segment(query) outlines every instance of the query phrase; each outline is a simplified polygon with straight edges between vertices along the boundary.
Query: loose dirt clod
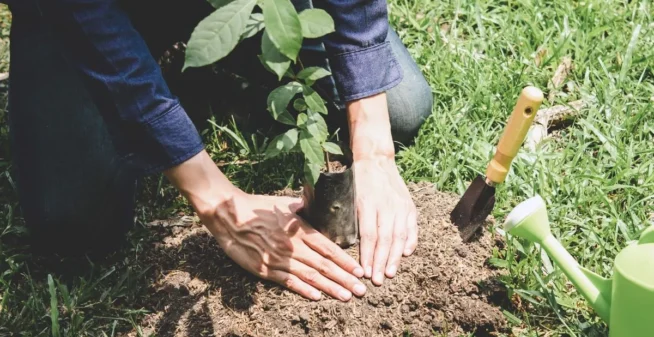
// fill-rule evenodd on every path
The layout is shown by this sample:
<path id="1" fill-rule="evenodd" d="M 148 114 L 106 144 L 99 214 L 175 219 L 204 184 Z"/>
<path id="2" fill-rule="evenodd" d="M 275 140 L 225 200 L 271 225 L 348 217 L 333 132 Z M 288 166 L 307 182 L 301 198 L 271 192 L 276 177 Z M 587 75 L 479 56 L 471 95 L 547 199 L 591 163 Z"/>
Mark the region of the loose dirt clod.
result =
<path id="1" fill-rule="evenodd" d="M 170 236 L 171 229 L 163 227 L 153 228 L 162 239 L 146 250 L 145 263 L 156 268 L 151 274 L 152 286 L 142 304 L 144 308 L 153 312 L 140 323 L 146 335 L 185 337 L 189 336 L 397 336 L 407 332 L 412 336 L 457 336 L 470 331 L 476 336 L 493 336 L 494 332 L 505 331 L 506 321 L 497 302 L 503 300 L 506 295 L 498 280 L 500 272 L 486 267 L 486 260 L 490 257 L 493 247 L 502 242 L 488 230 L 468 244 L 462 243 L 456 228 L 448 221 L 448 216 L 458 200 L 456 196 L 438 192 L 428 183 L 409 185 L 419 213 L 419 244 L 414 254 L 403 259 L 396 277 L 377 287 L 367 280 L 368 292 L 363 298 L 354 298 L 346 303 L 326 297 L 317 302 L 309 301 L 272 283 L 253 277 L 227 258 L 208 231 L 196 224 Z M 358 247 L 354 246 L 347 251 L 355 257 L 358 253 Z M 137 336 L 135 331 L 126 336 Z"/>

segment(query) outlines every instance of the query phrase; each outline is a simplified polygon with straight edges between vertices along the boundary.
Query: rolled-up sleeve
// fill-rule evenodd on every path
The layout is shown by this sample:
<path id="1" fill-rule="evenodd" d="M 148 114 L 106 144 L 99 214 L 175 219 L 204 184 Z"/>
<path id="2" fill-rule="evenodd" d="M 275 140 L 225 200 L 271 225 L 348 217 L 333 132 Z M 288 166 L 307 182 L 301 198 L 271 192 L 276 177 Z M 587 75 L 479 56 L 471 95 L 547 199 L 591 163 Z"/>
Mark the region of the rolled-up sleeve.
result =
<path id="1" fill-rule="evenodd" d="M 327 1 L 314 1 L 315 7 L 324 9 L 333 17 L 335 25 L 335 32 L 327 35 L 322 39 L 329 58 L 331 70 L 341 97 L 346 102 L 362 98 L 386 91 L 399 83 L 403 78 L 402 70 L 394 55 L 387 37 L 389 30 L 388 14 L 386 1 L 376 0 L 331 0 Z"/>
<path id="2" fill-rule="evenodd" d="M 186 161 L 204 148 L 200 135 L 178 100 L 170 91 L 164 80 L 159 67 L 141 36 L 133 27 L 128 17 L 113 0 L 51 0 L 43 9 L 53 26 L 56 38 L 61 41 L 63 48 L 86 82 L 108 126 L 117 148 L 121 154 L 132 157 L 144 174 L 156 173 Z"/>

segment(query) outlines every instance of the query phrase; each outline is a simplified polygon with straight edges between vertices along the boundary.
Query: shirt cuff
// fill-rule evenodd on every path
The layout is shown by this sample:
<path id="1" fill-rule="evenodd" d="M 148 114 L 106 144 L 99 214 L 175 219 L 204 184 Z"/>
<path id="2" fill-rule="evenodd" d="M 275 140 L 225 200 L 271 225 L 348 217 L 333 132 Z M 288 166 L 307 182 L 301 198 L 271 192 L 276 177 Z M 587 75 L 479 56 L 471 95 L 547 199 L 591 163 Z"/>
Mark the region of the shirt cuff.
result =
<path id="1" fill-rule="evenodd" d="M 394 55 L 389 40 L 382 43 L 354 51 L 337 54 L 330 56 L 330 64 L 337 87 L 342 100 L 346 102 L 374 95 L 388 90 L 400 83 L 403 77 L 402 69 Z"/>
<path id="2" fill-rule="evenodd" d="M 151 144 L 142 143 L 135 157 L 139 159 L 139 167 L 146 175 L 160 172 L 183 163 L 200 152 L 204 149 L 204 145 L 200 136 L 197 130 L 181 105 L 177 104 L 156 118 L 144 124 L 145 134 L 144 141 Z"/>

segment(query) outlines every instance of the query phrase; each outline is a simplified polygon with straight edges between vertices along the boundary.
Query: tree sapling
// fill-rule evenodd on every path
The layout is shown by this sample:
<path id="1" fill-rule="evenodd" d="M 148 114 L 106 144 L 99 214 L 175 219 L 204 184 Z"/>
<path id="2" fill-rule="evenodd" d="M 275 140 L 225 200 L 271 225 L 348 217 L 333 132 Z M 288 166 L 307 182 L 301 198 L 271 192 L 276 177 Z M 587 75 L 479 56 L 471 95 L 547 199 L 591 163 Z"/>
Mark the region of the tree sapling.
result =
<path id="1" fill-rule="evenodd" d="M 183 70 L 189 67 L 199 67 L 215 63 L 229 54 L 241 40 L 261 36 L 261 54 L 257 55 L 265 69 L 275 75 L 281 84 L 270 92 L 267 99 L 267 109 L 274 119 L 288 127 L 286 131 L 272 138 L 265 151 L 266 160 L 284 153 L 301 153 L 303 157 L 303 195 L 305 206 L 300 213 L 312 226 L 342 247 L 354 244 L 358 235 L 355 205 L 354 173 L 350 167 L 343 166 L 338 170 L 331 169 L 329 155 L 345 156 L 340 146 L 328 140 L 330 135 L 323 115 L 328 115 L 328 110 L 322 97 L 314 88 L 316 81 L 332 74 L 322 67 L 304 67 L 298 57 L 304 38 L 316 39 L 334 32 L 334 23 L 330 15 L 322 9 L 306 9 L 298 13 L 290 0 L 209 0 L 216 10 L 197 25 L 188 43 Z M 257 6 L 261 9 L 261 13 L 253 12 Z M 288 109 L 292 105 L 293 115 Z"/>

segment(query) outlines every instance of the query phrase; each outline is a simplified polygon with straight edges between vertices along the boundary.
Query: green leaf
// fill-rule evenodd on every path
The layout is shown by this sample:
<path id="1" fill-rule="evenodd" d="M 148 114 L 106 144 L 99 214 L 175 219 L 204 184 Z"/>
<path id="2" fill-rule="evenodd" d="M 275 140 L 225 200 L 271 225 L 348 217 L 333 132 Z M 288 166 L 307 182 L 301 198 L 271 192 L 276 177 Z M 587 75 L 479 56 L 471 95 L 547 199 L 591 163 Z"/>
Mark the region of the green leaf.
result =
<path id="1" fill-rule="evenodd" d="M 333 19 L 331 17 L 325 10 L 315 8 L 311 9 L 303 10 L 299 15 L 303 37 L 308 38 L 317 38 L 335 31 L 335 27 Z"/>
<path id="2" fill-rule="evenodd" d="M 298 139 L 298 129 L 290 129 L 284 133 L 277 136 L 271 141 L 266 150 L 265 154 L 266 158 L 270 158 L 274 157 L 278 155 L 282 152 L 287 152 L 291 150 L 296 146 Z"/>
<path id="3" fill-rule="evenodd" d="M 185 62 L 182 71 L 189 67 L 201 67 L 216 62 L 230 53 L 238 43 L 240 37 L 246 26 L 249 17 L 256 3 L 256 0 L 236 0 L 216 10 L 200 22 L 195 28 L 189 40 L 186 51 L 185 58 Z"/>
<path id="4" fill-rule="evenodd" d="M 522 320 L 517 317 L 508 311 L 507 310 L 503 310 L 502 312 L 507 319 L 511 321 L 514 324 L 518 325 L 522 324 Z"/>
<path id="5" fill-rule="evenodd" d="M 327 114 L 327 109 L 323 100 L 317 92 L 311 88 L 307 86 L 303 86 L 303 93 L 304 99 L 309 109 L 323 114 Z"/>
<path id="6" fill-rule="evenodd" d="M 278 73 L 267 65 L 265 60 L 262 55 L 257 55 L 258 58 L 265 69 L 272 73 L 276 74 Z M 292 79 L 296 78 L 295 77 L 291 68 L 289 67 L 286 71 L 283 76 Z"/>
<path id="7" fill-rule="evenodd" d="M 302 86 L 297 82 L 290 82 L 275 89 L 268 95 L 267 102 L 268 109 L 275 120 L 287 124 L 295 126 L 296 124 L 289 112 L 287 111 L 287 107 L 291 99 L 297 94 L 302 91 Z"/>
<path id="8" fill-rule="evenodd" d="M 306 113 L 300 113 L 298 116 L 297 121 L 297 125 L 298 127 L 306 129 L 306 124 L 308 120 L 308 117 Z"/>
<path id="9" fill-rule="evenodd" d="M 508 268 L 509 264 L 506 260 L 495 258 L 489 258 L 488 262 L 492 265 L 499 268 Z"/>
<path id="10" fill-rule="evenodd" d="M 209 3 L 216 9 L 217 9 L 226 5 L 234 1 L 232 0 L 208 0 Z"/>
<path id="11" fill-rule="evenodd" d="M 342 155 L 343 153 L 341 149 L 337 144 L 330 142 L 324 142 L 322 145 L 323 149 L 328 152 L 333 154 Z"/>
<path id="12" fill-rule="evenodd" d="M 304 154 L 304 156 L 310 163 L 322 165 L 324 162 L 323 152 L 319 142 L 315 137 L 305 130 L 301 130 L 299 137 L 299 141 L 301 149 Z"/>
<path id="13" fill-rule="evenodd" d="M 320 143 L 324 142 L 329 134 L 328 133 L 328 128 L 326 123 L 322 116 L 318 113 L 310 110 L 308 110 L 308 118 L 305 129 Z"/>
<path id="14" fill-rule="evenodd" d="M 242 35 L 241 36 L 241 40 L 249 38 L 255 35 L 265 27 L 263 15 L 262 13 L 252 13 L 247 21 L 246 26 Z"/>
<path id="15" fill-rule="evenodd" d="M 302 28 L 298 14 L 290 0 L 264 0 L 263 7 L 263 12 L 266 29 L 272 42 L 282 54 L 294 61 L 296 59 L 301 47 L 303 39 L 302 34 Z"/>
<path id="16" fill-rule="evenodd" d="M 307 67 L 298 73 L 297 78 L 301 79 L 306 81 L 309 86 L 314 82 L 318 80 L 327 76 L 331 75 L 331 73 L 325 69 L 321 67 Z"/>
<path id="17" fill-rule="evenodd" d="M 305 180 L 310 184 L 313 186 L 316 184 L 319 178 L 320 173 L 321 165 L 312 163 L 305 161 L 304 166 L 304 172 Z"/>
<path id="18" fill-rule="evenodd" d="M 59 318 L 58 305 L 56 290 L 52 276 L 48 273 L 48 280 L 50 299 L 50 313 L 52 333 L 53 337 L 60 337 L 60 332 L 58 318 Z"/>
<path id="19" fill-rule="evenodd" d="M 297 111 L 303 111 L 307 110 L 307 106 L 306 103 L 303 98 L 299 98 L 294 101 L 293 106 Z"/>
<path id="20" fill-rule="evenodd" d="M 279 51 L 270 40 L 268 35 L 268 31 L 265 31 L 262 37 L 261 44 L 262 55 L 264 64 L 274 73 L 275 73 L 280 81 L 283 76 L 288 69 L 292 61 L 279 52 Z"/>
<path id="21" fill-rule="evenodd" d="M 294 126 L 296 125 L 296 122 L 292 116 L 288 111 L 289 110 L 284 110 L 280 113 L 279 113 L 276 119 L 278 121 L 284 124 Z"/>

